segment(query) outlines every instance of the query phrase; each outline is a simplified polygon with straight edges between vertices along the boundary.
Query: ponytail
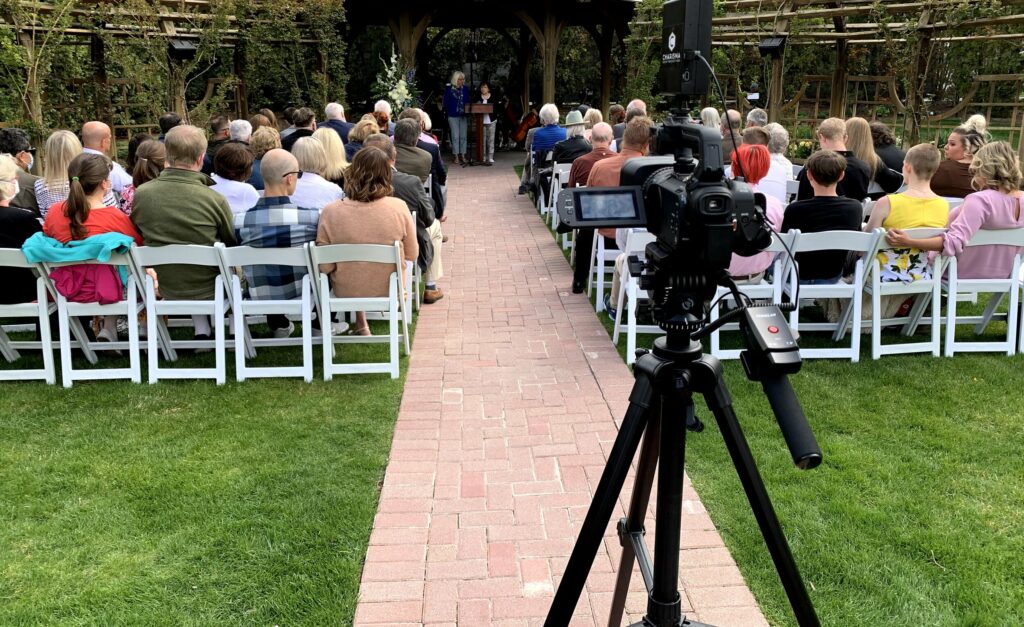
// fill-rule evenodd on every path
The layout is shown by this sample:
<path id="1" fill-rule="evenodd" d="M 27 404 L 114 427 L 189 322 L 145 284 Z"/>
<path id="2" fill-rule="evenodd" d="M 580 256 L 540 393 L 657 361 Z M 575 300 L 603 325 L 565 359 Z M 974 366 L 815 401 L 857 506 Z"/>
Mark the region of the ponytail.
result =
<path id="1" fill-rule="evenodd" d="M 110 174 L 110 161 L 102 155 L 87 153 L 82 153 L 73 159 L 68 167 L 69 193 L 65 206 L 65 214 L 70 223 L 70 231 L 73 239 L 84 239 L 87 234 L 85 224 L 88 219 L 90 211 L 88 196 L 94 192 Z"/>

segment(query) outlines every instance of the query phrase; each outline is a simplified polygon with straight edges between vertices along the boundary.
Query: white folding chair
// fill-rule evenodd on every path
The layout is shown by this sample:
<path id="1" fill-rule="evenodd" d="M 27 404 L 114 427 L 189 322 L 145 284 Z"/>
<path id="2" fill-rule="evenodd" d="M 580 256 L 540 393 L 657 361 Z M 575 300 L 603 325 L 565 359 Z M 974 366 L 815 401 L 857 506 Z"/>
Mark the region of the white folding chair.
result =
<path id="1" fill-rule="evenodd" d="M 74 381 L 128 379 L 135 383 L 141 383 L 141 365 L 138 317 L 140 289 L 132 269 L 133 261 L 129 253 L 113 253 L 108 261 L 45 262 L 40 262 L 39 267 L 43 280 L 52 283 L 49 277 L 55 269 L 79 265 L 105 265 L 124 270 L 128 277 L 123 299 L 115 303 L 106 304 L 69 301 L 54 288 L 58 317 L 62 383 L 64 387 L 72 387 Z M 96 342 L 91 345 L 92 350 L 115 350 L 128 352 L 129 366 L 125 368 L 76 369 L 73 365 L 72 355 L 73 345 L 72 319 L 81 317 L 110 316 L 126 316 L 129 336 L 128 342 Z"/>
<path id="2" fill-rule="evenodd" d="M 796 233 L 792 249 L 794 254 L 822 251 L 846 251 L 861 255 L 855 264 L 852 282 L 848 283 L 841 279 L 835 284 L 799 285 L 799 296 L 801 300 L 820 299 L 841 299 L 850 300 L 848 315 L 845 309 L 838 322 L 801 323 L 799 302 L 790 315 L 790 324 L 793 331 L 806 330 L 833 330 L 833 341 L 839 341 L 845 334 L 845 328 L 851 320 L 860 321 L 865 277 L 865 258 L 872 258 L 883 232 L 881 228 L 869 233 L 853 231 L 830 231 L 815 233 Z M 811 358 L 850 358 L 853 363 L 859 361 L 860 347 L 860 334 L 858 325 L 852 335 L 849 347 L 801 348 L 801 356 Z M 792 298 L 796 280 L 794 276 L 786 289 Z"/>
<path id="3" fill-rule="evenodd" d="M 800 183 L 796 180 L 786 180 L 786 190 L 788 202 L 794 202 L 798 196 Z"/>
<path id="4" fill-rule="evenodd" d="M 422 306 L 422 296 L 423 272 L 417 262 L 412 262 L 410 272 L 407 278 L 411 283 L 411 293 L 407 295 L 407 313 L 414 311 L 418 311 Z M 418 224 L 416 211 L 411 212 L 414 226 Z M 432 175 L 428 175 L 428 184 L 429 182 Z M 441 254 L 441 251 L 435 251 L 435 254 Z"/>
<path id="5" fill-rule="evenodd" d="M 792 249 L 798 230 L 785 233 L 774 233 L 772 242 L 764 251 L 774 253 L 776 257 L 772 264 L 772 277 L 771 281 L 763 279 L 758 284 L 741 284 L 737 286 L 740 292 L 754 300 L 768 300 L 776 304 L 781 304 L 783 291 L 788 278 L 787 271 L 792 266 L 787 251 Z M 739 329 L 739 323 L 729 323 L 715 330 L 710 337 L 710 353 L 720 359 L 738 359 L 742 350 L 737 349 L 723 350 L 720 346 L 721 341 L 720 332 Z M 719 285 L 712 301 L 713 305 L 710 309 L 709 319 L 712 323 L 719 318 L 722 305 L 735 300 L 730 289 Z"/>
<path id="6" fill-rule="evenodd" d="M 550 216 L 550 223 L 552 230 L 558 225 L 558 214 L 556 206 L 558 193 L 567 186 L 568 180 L 568 176 L 572 163 L 560 164 L 556 162 L 553 165 L 550 187 L 546 196 L 546 205 L 543 212 Z"/>
<path id="7" fill-rule="evenodd" d="M 313 377 L 312 312 L 312 298 L 310 276 L 303 276 L 300 298 L 291 300 L 252 300 L 243 298 L 240 278 L 237 273 L 231 272 L 232 311 L 235 331 L 235 350 L 236 380 L 240 382 L 248 378 L 299 377 L 310 383 Z M 247 365 L 245 340 L 248 327 L 246 315 L 268 315 L 269 314 L 299 315 L 302 326 L 301 343 L 303 356 L 302 365 L 293 367 L 253 367 Z M 215 245 L 225 265 L 229 270 L 246 266 L 287 266 L 308 271 L 307 253 L 304 247 L 281 248 L 226 247 L 220 242 Z M 266 339 L 252 340 L 253 346 L 278 346 L 295 344 L 291 338 L 277 339 Z"/>
<path id="8" fill-rule="evenodd" d="M 619 273 L 619 283 L 620 289 L 616 302 L 616 312 L 613 330 L 613 344 L 618 345 L 620 333 L 625 330 L 627 341 L 626 356 L 627 364 L 633 364 L 636 360 L 636 337 L 638 333 L 653 334 L 661 334 L 665 332 L 656 325 L 637 325 L 637 308 L 641 298 L 647 298 L 647 293 L 640 289 L 638 279 L 629 272 L 628 263 L 623 263 Z M 656 240 L 655 236 L 647 232 L 636 231 L 628 233 L 626 249 L 623 253 L 629 256 L 637 256 L 644 260 L 647 245 Z M 621 322 L 624 310 L 626 314 L 626 323 Z"/>
<path id="9" fill-rule="evenodd" d="M 432 190 L 432 183 L 433 179 L 432 177 L 432 173 L 429 173 L 424 184 L 424 189 L 428 196 L 431 196 Z"/>
<path id="10" fill-rule="evenodd" d="M 398 294 L 401 287 L 399 278 L 405 263 L 402 258 L 400 243 L 396 241 L 391 245 L 353 244 L 340 244 L 324 246 L 307 245 L 311 270 L 316 276 L 318 288 L 317 298 L 318 310 L 322 320 L 323 342 L 324 380 L 331 380 L 335 374 L 388 373 L 393 379 L 399 377 L 399 339 L 403 340 L 405 351 L 409 352 L 408 328 L 406 323 L 405 300 Z M 336 263 L 365 262 L 387 264 L 394 268 L 389 280 L 387 296 L 342 298 L 334 295 L 331 288 L 328 274 L 319 271 L 319 265 Z M 333 311 L 344 312 L 365 312 L 384 311 L 388 313 L 389 332 L 388 336 L 356 336 L 334 337 L 329 322 Z M 334 343 L 389 343 L 389 361 L 372 363 L 345 363 L 339 364 L 334 362 Z"/>
<path id="11" fill-rule="evenodd" d="M 168 265 L 188 265 L 212 268 L 218 270 L 214 280 L 214 296 L 212 300 L 157 300 L 154 283 L 151 277 L 146 277 L 146 293 L 148 360 L 148 380 L 151 384 L 163 379 L 214 379 L 218 385 L 226 383 L 226 345 L 224 321 L 231 302 L 223 262 L 220 254 L 214 246 L 185 245 L 170 245 L 158 247 L 143 246 L 132 249 L 138 268 L 157 267 Z M 215 364 L 214 368 L 176 368 L 161 366 L 158 351 L 158 320 L 165 315 L 207 315 L 213 318 Z M 174 340 L 170 342 L 171 348 L 210 348 L 210 342 L 198 340 Z M 177 358 L 174 351 L 170 349 L 168 359 L 173 361 Z M 235 329 L 247 336 L 244 324 L 242 329 Z"/>
<path id="12" fill-rule="evenodd" d="M 542 216 L 546 215 L 547 202 L 546 197 L 547 192 L 540 183 L 540 178 L 537 174 L 537 169 L 541 166 L 536 161 L 536 152 L 531 153 L 532 167 L 534 174 L 534 180 L 538 183 L 537 186 L 538 193 L 536 199 L 537 208 Z M 551 162 L 553 156 L 553 151 L 548 150 L 545 154 L 543 163 Z"/>
<path id="13" fill-rule="evenodd" d="M 43 380 L 50 384 L 55 384 L 56 376 L 49 319 L 50 308 L 46 282 L 36 271 L 36 266 L 26 260 L 20 249 L 0 249 L 0 267 L 25 269 L 36 273 L 36 301 L 23 303 L 0 305 L 0 318 L 34 318 L 38 324 L 40 336 L 40 342 L 19 342 L 11 340 L 2 326 L 0 326 L 0 354 L 10 363 L 16 362 L 20 357 L 18 349 L 35 349 L 37 345 L 42 354 L 43 369 L 20 369 L 0 370 L 0 380 Z"/>
<path id="14" fill-rule="evenodd" d="M 1004 352 L 1008 355 L 1014 355 L 1019 348 L 1017 339 L 1024 336 L 1024 322 L 1020 322 L 1020 310 L 1022 254 L 1021 250 L 1024 246 L 1024 229 L 1006 229 L 1002 230 L 980 230 L 966 243 L 965 247 L 1004 245 L 1018 248 L 1010 274 L 1004 278 L 978 279 L 966 279 L 958 277 L 958 266 L 956 257 L 948 258 L 946 289 L 948 294 L 945 347 L 945 356 L 952 356 L 957 352 Z M 955 334 L 957 325 L 974 324 L 974 335 L 981 335 L 992 319 L 1006 319 L 1007 327 L 1006 340 L 980 342 L 956 340 Z M 957 316 L 958 297 L 962 293 L 993 293 L 981 316 Z M 997 314 L 996 310 L 1008 294 L 1009 302 L 1006 314 Z"/>
<path id="15" fill-rule="evenodd" d="M 805 166 L 793 164 L 792 169 L 792 176 L 795 180 L 803 170 Z"/>
<path id="16" fill-rule="evenodd" d="M 588 298 L 596 291 L 597 295 L 595 306 L 595 311 L 599 313 L 604 310 L 603 295 L 606 281 L 614 274 L 614 262 L 620 252 L 618 248 L 608 248 L 605 244 L 605 238 L 595 230 L 593 236 L 594 240 L 591 256 L 591 271 L 588 280 Z"/>
<path id="17" fill-rule="evenodd" d="M 944 200 L 946 200 L 949 206 L 950 211 L 959 207 L 964 203 L 964 198 L 948 197 L 944 197 Z"/>

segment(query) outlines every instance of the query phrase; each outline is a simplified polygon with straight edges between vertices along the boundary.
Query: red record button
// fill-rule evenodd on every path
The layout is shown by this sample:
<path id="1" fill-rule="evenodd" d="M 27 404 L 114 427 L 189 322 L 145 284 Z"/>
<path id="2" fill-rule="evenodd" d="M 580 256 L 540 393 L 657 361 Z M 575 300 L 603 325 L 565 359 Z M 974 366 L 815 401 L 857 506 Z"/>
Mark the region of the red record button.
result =
<path id="1" fill-rule="evenodd" d="M 768 326 L 768 331 L 773 334 L 775 334 L 779 332 L 779 328 L 775 326 Z"/>

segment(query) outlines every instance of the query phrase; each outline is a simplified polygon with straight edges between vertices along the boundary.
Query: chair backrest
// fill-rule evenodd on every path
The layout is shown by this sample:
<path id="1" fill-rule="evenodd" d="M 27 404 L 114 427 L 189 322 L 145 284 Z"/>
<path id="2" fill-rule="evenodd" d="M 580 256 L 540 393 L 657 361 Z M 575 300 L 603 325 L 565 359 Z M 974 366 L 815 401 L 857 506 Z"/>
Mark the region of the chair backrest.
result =
<path id="1" fill-rule="evenodd" d="M 642 255 L 645 254 L 647 245 L 655 241 L 656 236 L 648 232 L 632 231 L 627 234 L 626 247 L 626 251 L 621 251 L 629 255 L 638 254 Z"/>
<path id="2" fill-rule="evenodd" d="M 35 264 L 28 262 L 25 258 L 21 249 L 13 248 L 0 248 L 0 266 L 7 267 L 30 269 L 34 268 Z"/>
<path id="3" fill-rule="evenodd" d="M 49 271 L 56 268 L 83 265 L 99 265 L 122 266 L 129 267 L 132 265 L 131 253 L 112 253 L 109 259 L 105 261 L 101 261 L 94 259 L 90 260 L 78 261 L 50 262 L 43 262 L 41 265 L 45 267 L 49 273 Z"/>
<path id="4" fill-rule="evenodd" d="M 789 197 L 792 198 L 797 196 L 799 192 L 799 181 L 795 180 L 786 180 L 786 192 Z"/>
<path id="5" fill-rule="evenodd" d="M 919 228 L 905 229 L 904 232 L 909 238 L 920 239 L 929 238 L 944 234 L 946 230 L 942 228 L 933 228 L 921 227 Z M 906 248 L 904 247 L 889 245 L 884 236 L 878 241 L 877 251 L 882 251 Z"/>
<path id="6" fill-rule="evenodd" d="M 1024 247 L 1024 228 L 1017 228 L 1013 229 L 993 229 L 989 230 L 985 229 L 977 231 L 973 237 L 964 245 L 968 247 L 1000 245 L 1019 247 Z"/>
<path id="7" fill-rule="evenodd" d="M 571 161 L 570 163 L 555 163 L 553 167 L 553 176 L 557 176 L 561 174 L 567 174 L 570 172 L 572 165 Z"/>
<path id="8" fill-rule="evenodd" d="M 949 206 L 950 211 L 960 206 L 964 203 L 964 199 L 962 198 L 948 197 L 944 197 L 944 200 L 946 200 Z"/>
<path id="9" fill-rule="evenodd" d="M 145 246 L 133 248 L 133 253 L 137 262 L 144 267 L 167 265 L 171 264 L 182 265 L 192 265 L 221 268 L 221 258 L 217 249 L 213 246 L 189 245 L 168 245 L 166 246 Z"/>
<path id="10" fill-rule="evenodd" d="M 796 239 L 796 244 L 793 249 L 793 253 L 838 250 L 844 250 L 867 254 L 874 253 L 874 248 L 883 230 L 877 228 L 874 232 L 849 231 L 841 230 L 812 233 L 800 232 Z"/>
<path id="11" fill-rule="evenodd" d="M 314 264 L 318 266 L 322 264 L 353 262 L 365 262 L 394 264 L 400 273 L 403 262 L 401 255 L 400 243 L 396 241 L 391 245 L 363 244 L 335 244 L 323 246 L 310 246 L 310 253 Z"/>
<path id="12" fill-rule="evenodd" d="M 794 179 L 803 171 L 804 167 L 805 166 L 793 164 L 792 169 L 792 175 Z"/>
<path id="13" fill-rule="evenodd" d="M 799 231 L 791 231 L 784 233 L 773 233 L 771 243 L 764 250 L 764 252 L 783 253 L 788 254 L 788 250 L 792 250 L 794 241 Z"/>
<path id="14" fill-rule="evenodd" d="M 307 264 L 306 252 L 303 247 L 273 248 L 258 248 L 246 246 L 241 246 L 228 248 L 218 244 L 224 263 L 229 267 L 267 265 L 301 267 L 305 268 Z"/>

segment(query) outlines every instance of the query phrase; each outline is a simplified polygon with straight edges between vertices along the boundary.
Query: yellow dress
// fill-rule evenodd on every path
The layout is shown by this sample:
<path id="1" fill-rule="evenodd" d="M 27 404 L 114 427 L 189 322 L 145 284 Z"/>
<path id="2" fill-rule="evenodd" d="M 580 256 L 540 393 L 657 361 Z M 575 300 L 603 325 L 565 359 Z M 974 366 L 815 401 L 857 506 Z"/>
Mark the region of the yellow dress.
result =
<path id="1" fill-rule="evenodd" d="M 928 199 L 912 197 L 902 194 L 892 194 L 887 197 L 890 204 L 890 211 L 882 226 L 887 229 L 944 228 L 948 225 L 949 208 L 948 203 L 944 198 L 938 197 Z M 909 282 L 931 276 L 927 253 L 918 249 L 906 249 L 883 250 L 878 255 L 881 271 L 881 281 L 886 282 L 900 281 Z"/>

